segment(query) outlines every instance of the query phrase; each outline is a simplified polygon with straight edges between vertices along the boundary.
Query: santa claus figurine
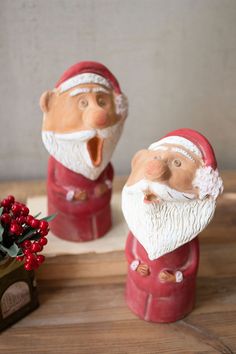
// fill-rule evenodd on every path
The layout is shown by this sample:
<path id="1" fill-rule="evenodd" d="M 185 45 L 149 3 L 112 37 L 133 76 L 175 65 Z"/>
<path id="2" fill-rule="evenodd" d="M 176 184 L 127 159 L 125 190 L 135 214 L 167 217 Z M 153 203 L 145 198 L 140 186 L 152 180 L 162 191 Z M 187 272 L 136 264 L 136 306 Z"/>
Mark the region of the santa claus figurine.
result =
<path id="1" fill-rule="evenodd" d="M 44 114 L 42 133 L 43 142 L 50 155 L 48 166 L 48 180 L 47 184 L 48 198 L 48 214 L 57 213 L 58 217 L 51 224 L 51 229 L 54 234 L 63 239 L 74 241 L 90 241 L 102 236 L 111 228 L 111 211 L 110 204 L 112 188 L 113 170 L 110 160 L 116 145 L 121 135 L 128 108 L 126 97 L 122 93 L 118 82 L 111 72 L 101 63 L 87 61 L 78 63 L 68 69 L 59 80 L 53 90 L 44 92 L 40 99 L 40 106 Z"/>
<path id="2" fill-rule="evenodd" d="M 188 129 L 181 129 L 172 132 L 157 142 L 153 143 L 148 149 L 139 151 L 132 160 L 132 170 L 122 193 L 122 209 L 130 230 L 126 245 L 126 255 L 129 265 L 126 289 L 126 300 L 131 310 L 142 319 L 155 322 L 171 322 L 179 320 L 185 316 L 192 310 L 194 305 L 196 278 L 199 260 L 199 248 L 197 235 L 207 226 L 214 214 L 217 196 L 223 191 L 223 184 L 218 172 L 214 151 L 206 138 L 196 131 Z"/>

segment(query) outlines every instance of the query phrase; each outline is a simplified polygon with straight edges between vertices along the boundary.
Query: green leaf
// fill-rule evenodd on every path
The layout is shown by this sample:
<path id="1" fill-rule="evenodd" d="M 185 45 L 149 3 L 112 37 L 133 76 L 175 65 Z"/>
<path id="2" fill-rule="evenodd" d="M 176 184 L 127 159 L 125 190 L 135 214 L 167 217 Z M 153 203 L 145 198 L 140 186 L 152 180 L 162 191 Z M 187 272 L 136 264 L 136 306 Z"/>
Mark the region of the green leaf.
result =
<path id="1" fill-rule="evenodd" d="M 1 221 L 0 223 L 0 243 L 2 241 L 2 237 L 4 230 L 4 229 L 1 224 Z M 0 216 L 1 216 L 3 211 L 3 207 L 1 207 L 0 210 Z"/>
<path id="2" fill-rule="evenodd" d="M 17 256 L 24 256 L 24 254 L 21 248 L 19 248 L 19 252 L 18 250 Z"/>
<path id="3" fill-rule="evenodd" d="M 13 243 L 13 245 L 9 248 L 7 248 L 0 244 L 0 249 L 4 252 L 5 252 L 11 257 L 16 257 L 19 251 L 19 247 L 15 244 L 17 243 Z"/>
<path id="4" fill-rule="evenodd" d="M 4 229 L 1 224 L 0 222 L 0 242 L 2 242 L 3 238 L 2 236 L 4 231 Z"/>
<path id="5" fill-rule="evenodd" d="M 41 212 L 38 213 L 33 217 L 36 218 L 41 215 Z"/>
<path id="6" fill-rule="evenodd" d="M 29 236 L 32 236 L 35 232 L 36 234 L 36 230 L 35 229 L 28 231 L 26 234 L 18 238 L 19 241 L 17 242 L 20 243 L 29 238 L 31 237 Z"/>
<path id="7" fill-rule="evenodd" d="M 0 245 L 0 250 L 5 253 L 7 253 L 8 249 L 6 248 L 1 244 Z"/>
<path id="8" fill-rule="evenodd" d="M 43 217 L 45 218 L 40 219 L 41 221 L 44 220 L 48 222 L 52 221 L 57 215 L 57 213 L 53 214 L 49 216 Z"/>

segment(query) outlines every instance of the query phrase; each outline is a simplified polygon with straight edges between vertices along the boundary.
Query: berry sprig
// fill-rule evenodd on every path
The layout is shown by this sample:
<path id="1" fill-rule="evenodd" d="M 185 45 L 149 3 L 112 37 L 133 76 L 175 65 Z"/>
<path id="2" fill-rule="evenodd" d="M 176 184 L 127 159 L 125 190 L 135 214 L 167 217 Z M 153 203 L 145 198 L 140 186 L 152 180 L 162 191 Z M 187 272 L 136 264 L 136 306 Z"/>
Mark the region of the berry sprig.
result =
<path id="1" fill-rule="evenodd" d="M 45 258 L 42 254 L 39 254 L 47 243 L 48 241 L 46 237 L 49 231 L 49 225 L 48 221 L 51 221 L 56 215 L 49 216 L 41 219 L 36 218 L 40 215 L 34 216 L 30 215 L 28 207 L 25 204 L 15 201 L 15 197 L 11 195 L 1 201 L 0 216 L 0 260 L 8 254 L 11 257 L 15 257 L 19 261 L 24 261 L 24 269 L 29 270 L 36 269 L 44 262 Z"/>

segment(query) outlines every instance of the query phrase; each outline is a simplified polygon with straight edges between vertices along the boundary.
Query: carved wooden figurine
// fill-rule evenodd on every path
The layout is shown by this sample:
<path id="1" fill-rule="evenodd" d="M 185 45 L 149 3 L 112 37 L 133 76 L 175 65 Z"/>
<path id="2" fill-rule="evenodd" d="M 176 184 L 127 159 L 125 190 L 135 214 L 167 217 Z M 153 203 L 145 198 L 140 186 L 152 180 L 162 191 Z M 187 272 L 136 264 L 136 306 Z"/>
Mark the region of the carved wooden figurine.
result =
<path id="1" fill-rule="evenodd" d="M 130 229 L 126 246 L 126 255 L 129 265 L 126 289 L 126 300 L 131 310 L 142 319 L 155 322 L 170 322 L 178 320 L 186 316 L 194 307 L 196 277 L 199 260 L 198 234 L 206 227 L 212 218 L 215 210 L 216 199 L 223 189 L 223 184 L 218 172 L 214 152 L 208 140 L 198 132 L 188 129 L 180 129 L 171 133 L 152 145 L 146 150 L 139 151 L 132 160 L 132 170 L 122 193 L 122 207 L 124 215 Z"/>
<path id="2" fill-rule="evenodd" d="M 73 241 L 89 241 L 103 236 L 111 227 L 111 213 L 110 202 L 112 189 L 113 169 L 110 160 L 116 145 L 120 137 L 127 114 L 127 101 L 121 90 L 118 82 L 111 72 L 102 64 L 95 62 L 81 62 L 69 68 L 61 77 L 53 90 L 44 92 L 40 99 L 40 105 L 44 115 L 42 131 L 42 137 L 44 144 L 50 155 L 48 167 L 48 181 L 47 185 L 48 197 L 48 214 L 58 213 L 56 220 L 51 222 L 51 229 L 54 234 L 61 238 Z"/>

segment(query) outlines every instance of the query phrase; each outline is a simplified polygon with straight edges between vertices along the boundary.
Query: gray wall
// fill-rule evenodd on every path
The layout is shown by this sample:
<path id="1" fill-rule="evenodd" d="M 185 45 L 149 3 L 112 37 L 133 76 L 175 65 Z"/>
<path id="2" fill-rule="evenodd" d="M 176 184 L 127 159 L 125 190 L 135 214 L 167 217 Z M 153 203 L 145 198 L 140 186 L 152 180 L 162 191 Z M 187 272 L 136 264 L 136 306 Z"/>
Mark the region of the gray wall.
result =
<path id="1" fill-rule="evenodd" d="M 209 138 L 215 148 L 220 168 L 236 168 L 236 138 L 236 0 L 230 0 L 65 0 L 0 0 L 0 120 L 1 124 L 0 145 L 0 179 L 35 178 L 46 176 L 47 153 L 42 144 L 40 135 L 42 115 L 39 109 L 38 102 L 41 93 L 48 88 L 52 88 L 62 72 L 75 62 L 88 59 L 100 61 L 107 65 L 117 76 L 124 92 L 128 95 L 130 103 L 130 113 L 124 133 L 114 156 L 113 161 L 118 174 L 128 174 L 131 156 L 139 149 L 147 146 L 167 132 L 180 127 L 191 127 L 199 130 Z"/>

